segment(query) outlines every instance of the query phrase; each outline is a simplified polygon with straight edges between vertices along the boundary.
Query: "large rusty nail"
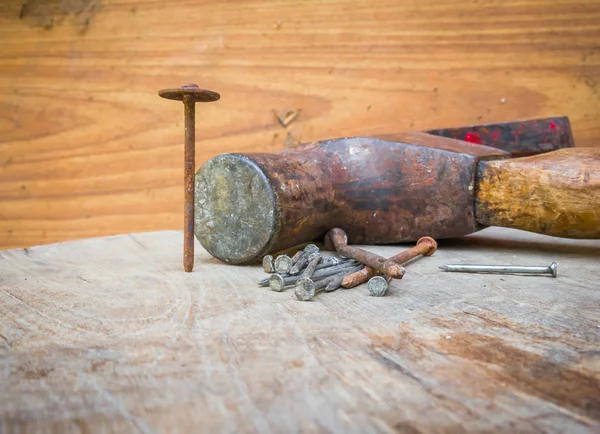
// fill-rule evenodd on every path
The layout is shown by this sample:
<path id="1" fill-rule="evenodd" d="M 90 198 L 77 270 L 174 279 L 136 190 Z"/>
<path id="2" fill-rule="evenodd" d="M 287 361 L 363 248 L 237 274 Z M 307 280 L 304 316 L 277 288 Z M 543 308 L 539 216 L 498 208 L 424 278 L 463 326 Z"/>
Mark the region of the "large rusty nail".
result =
<path id="1" fill-rule="evenodd" d="M 327 234 L 325 238 L 326 245 L 330 248 L 333 246 L 337 252 L 343 256 L 351 258 L 375 269 L 376 271 L 394 278 L 402 278 L 405 272 L 404 268 L 390 259 L 389 260 L 381 256 L 347 244 L 347 235 L 341 228 L 332 228 Z"/>
<path id="2" fill-rule="evenodd" d="M 200 89 L 196 84 L 186 84 L 179 88 L 163 89 L 158 92 L 159 96 L 166 99 L 182 101 L 184 105 L 185 149 L 184 156 L 184 267 L 185 272 L 192 272 L 194 263 L 194 206 L 195 184 L 194 178 L 195 174 L 195 102 L 210 102 L 219 100 L 221 96 L 217 93 L 209 90 Z"/>
<path id="3" fill-rule="evenodd" d="M 365 282 L 371 278 L 377 275 L 377 271 L 374 268 L 366 266 L 360 270 L 345 277 L 342 283 L 342 287 L 347 289 L 352 288 L 361 284 Z"/>
<path id="4" fill-rule="evenodd" d="M 425 256 L 430 256 L 434 254 L 437 249 L 437 244 L 435 240 L 430 237 L 426 236 L 420 238 L 417 242 L 415 246 L 404 251 L 390 258 L 396 262 L 400 263 L 404 263 L 420 255 Z"/>
<path id="5" fill-rule="evenodd" d="M 437 248 L 437 243 L 433 238 L 425 236 L 421 238 L 417 241 L 416 245 L 396 255 L 395 255 L 388 259 L 398 264 L 403 264 L 412 259 L 420 255 L 427 256 L 433 255 Z M 361 270 L 346 277 L 342 283 L 343 288 L 351 288 L 363 283 L 370 279 L 377 274 L 377 270 L 371 267 L 366 267 Z"/>

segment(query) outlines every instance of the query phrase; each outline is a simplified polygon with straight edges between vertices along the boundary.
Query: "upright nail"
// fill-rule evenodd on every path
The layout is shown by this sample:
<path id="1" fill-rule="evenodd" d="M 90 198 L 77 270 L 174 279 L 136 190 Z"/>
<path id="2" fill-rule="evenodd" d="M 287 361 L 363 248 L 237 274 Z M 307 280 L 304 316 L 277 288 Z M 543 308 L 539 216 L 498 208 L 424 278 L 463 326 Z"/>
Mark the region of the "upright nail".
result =
<path id="1" fill-rule="evenodd" d="M 412 259 L 420 255 L 427 256 L 433 255 L 437 248 L 437 243 L 432 237 L 421 237 L 414 246 L 388 259 L 398 264 L 403 264 Z M 363 283 L 370 279 L 377 274 L 377 270 L 371 267 L 366 267 L 361 270 L 353 274 L 346 277 L 342 283 L 343 288 L 351 288 Z"/>
<path id="2" fill-rule="evenodd" d="M 184 105 L 185 149 L 184 156 L 184 267 L 185 272 L 192 272 L 194 263 L 194 205 L 195 185 L 194 181 L 195 169 L 195 102 L 210 102 L 219 100 L 221 96 L 217 93 L 212 91 L 201 89 L 196 84 L 187 84 L 179 88 L 171 89 L 164 89 L 159 91 L 159 96 L 166 99 L 182 101 Z"/>
<path id="3" fill-rule="evenodd" d="M 339 228 L 332 228 L 327 234 L 325 240 L 327 246 L 333 246 L 338 253 L 345 257 L 351 258 L 373 268 L 383 274 L 396 278 L 402 278 L 405 272 L 404 268 L 400 265 L 391 260 L 389 260 L 378 255 L 347 244 L 347 236 L 343 230 Z"/>

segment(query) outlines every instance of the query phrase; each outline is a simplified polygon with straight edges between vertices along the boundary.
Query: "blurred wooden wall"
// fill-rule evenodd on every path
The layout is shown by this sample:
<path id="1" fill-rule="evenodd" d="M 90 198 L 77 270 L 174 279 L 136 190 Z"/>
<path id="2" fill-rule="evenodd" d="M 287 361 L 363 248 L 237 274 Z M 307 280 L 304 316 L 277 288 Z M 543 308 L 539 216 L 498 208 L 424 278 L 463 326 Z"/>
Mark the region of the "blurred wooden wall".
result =
<path id="1" fill-rule="evenodd" d="M 157 90 L 190 82 L 222 93 L 220 102 L 197 106 L 197 165 L 220 153 L 234 151 L 274 151 L 288 144 L 332 137 L 461 125 L 555 115 L 570 116 L 577 146 L 600 146 L 600 1 L 514 0 L 295 1 L 273 0 L 235 1 L 187 0 L 183 1 L 117 0 L 4 0 L 0 6 L 0 248 L 35 245 L 69 239 L 130 232 L 182 228 L 182 105 L 158 98 Z M 281 117 L 298 111 L 297 117 L 285 128 L 276 119 L 274 112 Z"/>

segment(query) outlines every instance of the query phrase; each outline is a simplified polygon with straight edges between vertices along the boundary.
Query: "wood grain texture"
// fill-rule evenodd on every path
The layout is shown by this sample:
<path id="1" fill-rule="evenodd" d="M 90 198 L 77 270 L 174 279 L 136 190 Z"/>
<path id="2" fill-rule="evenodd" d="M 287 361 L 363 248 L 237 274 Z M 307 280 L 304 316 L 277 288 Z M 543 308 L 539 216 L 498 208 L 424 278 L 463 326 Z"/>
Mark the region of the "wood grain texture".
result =
<path id="1" fill-rule="evenodd" d="M 443 242 L 435 255 L 409 263 L 403 280 L 392 282 L 386 297 L 369 297 L 365 285 L 318 296 L 311 302 L 299 302 L 290 290 L 279 293 L 255 286 L 264 275 L 261 266 L 237 267 L 220 264 L 198 246 L 194 273 L 183 273 L 181 265 L 182 236 L 179 231 L 126 235 L 0 252 L 0 432 L 259 432 L 263 433 L 328 432 L 518 432 L 579 433 L 600 431 L 600 293 L 598 289 L 600 240 L 576 242 L 506 229 L 492 228 L 453 242 Z M 437 266 L 450 262 L 542 265 L 557 261 L 559 278 L 443 273 Z M 379 247 L 372 250 L 389 258 L 399 248 Z"/>
<path id="2" fill-rule="evenodd" d="M 480 162 L 477 178 L 476 199 L 476 218 L 478 223 L 487 226 L 500 226 L 530 231 L 558 237 L 600 239 L 600 149 L 590 148 L 572 148 L 559 150 L 545 154 L 523 158 Z"/>
<path id="3" fill-rule="evenodd" d="M 598 146 L 600 135 L 600 5 L 597 0 L 558 1 L 549 0 L 469 1 L 465 0 L 289 1 L 275 0 L 229 1 L 190 0 L 166 3 L 148 0 L 103 0 L 95 9 L 58 19 L 45 10 L 23 11 L 19 0 L 5 0 L 0 8 L 0 247 L 21 247 L 67 239 L 150 230 L 183 228 L 183 118 L 181 104 L 159 99 L 157 90 L 190 82 L 222 93 L 220 102 L 197 107 L 197 165 L 222 152 L 276 151 L 287 144 L 341 136 L 379 134 L 555 115 L 569 115 L 578 146 Z M 273 110 L 284 120 L 289 110 L 300 112 L 285 128 L 276 119 Z"/>

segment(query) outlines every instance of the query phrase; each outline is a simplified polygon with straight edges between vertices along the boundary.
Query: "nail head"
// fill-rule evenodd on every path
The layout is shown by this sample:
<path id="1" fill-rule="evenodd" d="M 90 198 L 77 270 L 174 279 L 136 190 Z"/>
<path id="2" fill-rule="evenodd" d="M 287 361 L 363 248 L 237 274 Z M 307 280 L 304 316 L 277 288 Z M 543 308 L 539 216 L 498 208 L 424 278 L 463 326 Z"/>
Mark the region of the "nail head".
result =
<path id="1" fill-rule="evenodd" d="M 315 284 L 311 279 L 305 278 L 306 279 L 301 279 L 295 284 L 294 292 L 297 298 L 302 301 L 309 301 L 314 297 L 315 293 Z"/>
<path id="2" fill-rule="evenodd" d="M 284 280 L 280 275 L 276 274 L 275 274 L 269 277 L 269 286 L 273 291 L 280 292 L 285 288 L 285 284 Z"/>
<path id="3" fill-rule="evenodd" d="M 220 99 L 220 94 L 216 92 L 200 88 L 194 84 L 186 84 L 179 88 L 173 88 L 163 89 L 158 92 L 158 95 L 163 98 L 172 100 L 183 101 L 183 96 L 191 96 L 191 99 L 195 102 L 212 102 Z"/>
<path id="4" fill-rule="evenodd" d="M 384 277 L 380 276 L 375 276 L 370 279 L 368 283 L 368 289 L 371 295 L 378 297 L 384 296 L 388 288 L 388 281 Z"/>
<path id="5" fill-rule="evenodd" d="M 416 245 L 422 244 L 424 243 L 430 246 L 429 250 L 425 253 L 423 253 L 423 256 L 430 256 L 434 254 L 437 249 L 437 243 L 433 238 L 426 236 L 421 238 L 417 241 Z"/>

